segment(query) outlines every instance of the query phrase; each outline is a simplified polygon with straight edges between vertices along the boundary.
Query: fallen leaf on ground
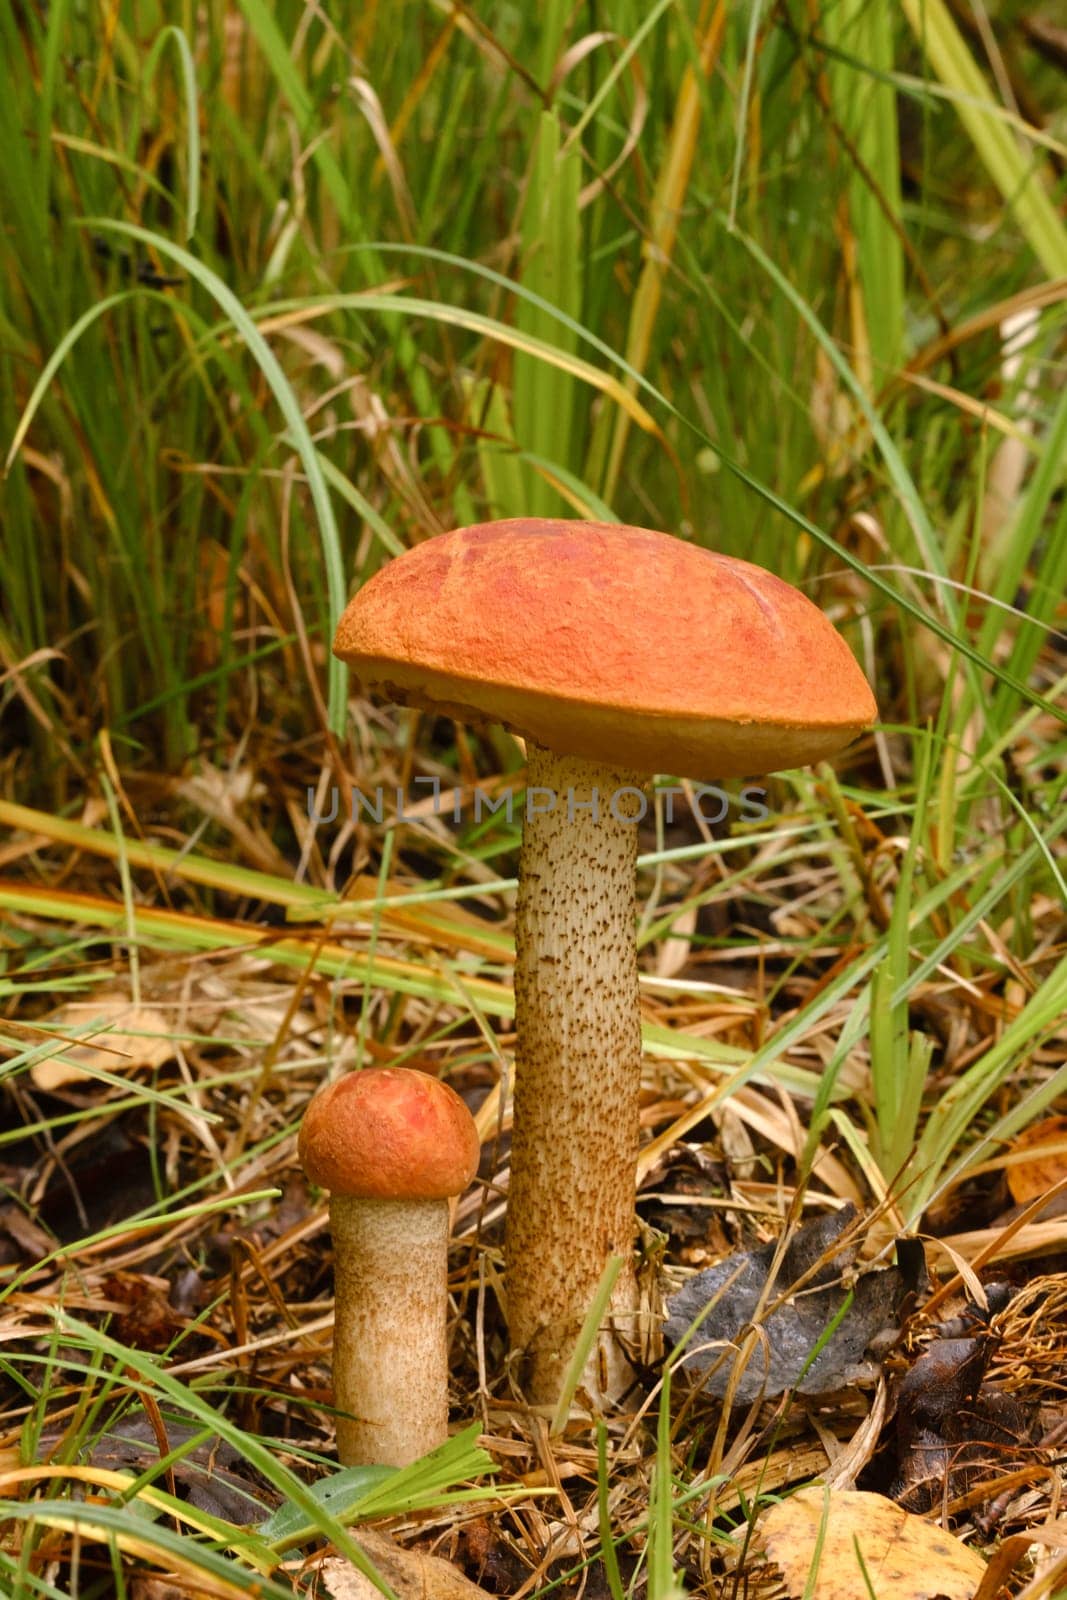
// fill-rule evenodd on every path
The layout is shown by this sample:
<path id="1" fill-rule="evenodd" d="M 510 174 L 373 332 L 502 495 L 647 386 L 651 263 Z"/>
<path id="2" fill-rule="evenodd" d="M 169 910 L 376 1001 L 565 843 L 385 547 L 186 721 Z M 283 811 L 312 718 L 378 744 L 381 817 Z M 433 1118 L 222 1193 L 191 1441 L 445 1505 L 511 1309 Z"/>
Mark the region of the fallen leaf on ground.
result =
<path id="1" fill-rule="evenodd" d="M 973 1337 L 936 1339 L 929 1344 L 896 1387 L 896 1418 L 898 1477 L 888 1491 L 891 1498 L 909 1511 L 922 1512 L 967 1493 L 978 1483 L 1023 1466 L 1038 1436 L 1036 1412 L 1002 1389 L 982 1383 L 990 1357 L 997 1344 L 996 1336 L 979 1326 Z"/>
<path id="2" fill-rule="evenodd" d="M 1024 1131 L 1012 1142 L 1011 1153 L 1016 1155 L 1026 1151 L 1030 1152 L 1026 1161 L 1006 1167 L 1008 1186 L 1015 1203 L 1027 1202 L 1045 1194 L 1067 1175 L 1067 1116 L 1052 1116 Z"/>
<path id="3" fill-rule="evenodd" d="M 142 1066 L 159 1067 L 175 1055 L 175 1045 L 162 1011 L 134 1006 L 127 994 L 100 994 L 90 1000 L 68 1003 L 49 1015 L 38 1027 L 57 1031 L 56 1053 L 37 1060 L 29 1071 L 35 1087 L 45 1091 L 86 1080 L 95 1069 L 117 1074 Z M 69 1033 L 76 1035 L 68 1043 L 61 1035 Z"/>
<path id="4" fill-rule="evenodd" d="M 275 1492 L 255 1481 L 252 1468 L 227 1441 L 213 1435 L 191 1448 L 193 1438 L 204 1431 L 200 1426 L 183 1423 L 168 1415 L 163 1420 L 169 1448 L 182 1451 L 171 1467 L 179 1492 L 192 1506 L 222 1520 L 238 1524 L 261 1520 L 276 1498 Z M 97 1437 L 82 1451 L 81 1464 L 113 1471 L 128 1470 L 138 1476 L 159 1464 L 160 1446 L 153 1423 L 138 1406 L 127 1413 Z M 41 1458 L 49 1457 L 61 1441 L 58 1434 L 45 1433 L 41 1441 Z"/>
<path id="5" fill-rule="evenodd" d="M 401 1548 L 385 1535 L 368 1528 L 360 1528 L 355 1536 L 359 1545 L 400 1600 L 489 1600 L 488 1593 L 469 1580 L 447 1560 L 420 1551 Z M 371 1581 L 348 1561 L 339 1557 L 329 1557 L 322 1564 L 321 1575 L 332 1600 L 381 1600 L 380 1592 Z"/>
<path id="6" fill-rule="evenodd" d="M 782 1575 L 788 1595 L 809 1600 L 841 1600 L 842 1596 L 902 1600 L 972 1600 L 985 1574 L 985 1561 L 949 1533 L 904 1510 L 878 1494 L 810 1486 L 771 1508 L 760 1520 L 759 1529 L 766 1551 Z"/>
<path id="7" fill-rule="evenodd" d="M 903 1296 L 916 1286 L 922 1252 L 909 1257 L 901 1241 L 901 1267 L 856 1274 L 857 1239 L 844 1246 L 838 1242 L 857 1216 L 850 1204 L 834 1214 L 803 1224 L 787 1245 L 772 1284 L 769 1280 L 778 1242 L 732 1256 L 695 1276 L 668 1301 L 665 1333 L 668 1343 L 676 1345 L 699 1316 L 703 1318 L 679 1364 L 706 1375 L 703 1386 L 720 1398 L 726 1394 L 736 1363 L 734 1352 L 746 1326 L 756 1323 L 763 1331 L 732 1394 L 735 1404 L 749 1404 L 762 1394 L 771 1398 L 796 1384 L 802 1393 L 821 1394 L 875 1375 L 877 1369 L 862 1360 L 868 1345 L 881 1330 L 894 1325 Z M 841 1320 L 814 1360 L 812 1354 L 837 1316 Z M 788 1293 L 803 1278 L 803 1287 Z"/>

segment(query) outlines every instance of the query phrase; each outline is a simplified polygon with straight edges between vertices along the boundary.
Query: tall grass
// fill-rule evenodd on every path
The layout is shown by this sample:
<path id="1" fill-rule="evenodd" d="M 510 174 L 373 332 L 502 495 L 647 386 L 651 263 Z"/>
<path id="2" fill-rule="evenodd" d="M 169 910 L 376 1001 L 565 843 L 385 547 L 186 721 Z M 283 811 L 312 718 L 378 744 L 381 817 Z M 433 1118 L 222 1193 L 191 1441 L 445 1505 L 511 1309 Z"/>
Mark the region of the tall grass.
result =
<path id="1" fill-rule="evenodd" d="M 207 734 L 243 716 L 242 664 L 250 642 L 278 650 L 296 603 L 306 618 L 320 674 L 341 572 L 352 574 L 366 507 L 403 543 L 474 514 L 560 506 L 560 483 L 581 481 L 619 517 L 678 529 L 803 578 L 818 562 L 809 537 L 722 468 L 716 447 L 829 532 L 872 505 L 886 550 L 916 559 L 906 528 L 915 511 L 811 329 L 813 317 L 834 337 L 903 449 L 913 479 L 976 482 L 976 439 L 949 398 L 900 384 L 901 369 L 937 332 L 1040 280 L 1066 236 L 1048 210 L 1051 166 L 1036 144 L 1003 203 L 948 107 L 958 105 L 982 160 L 1005 132 L 962 69 L 946 100 L 922 93 L 926 65 L 911 36 L 870 5 L 834 4 L 813 22 L 795 5 L 768 9 L 754 35 L 726 6 L 616 8 L 614 37 L 519 12 L 480 28 L 413 5 L 396 33 L 373 10 L 354 41 L 297 5 L 216 4 L 179 21 L 151 4 L 119 8 L 104 38 L 73 8 L 5 10 L 0 37 L 13 85 L 2 112 L 5 255 L 0 301 L 0 420 L 10 441 L 37 374 L 81 316 L 97 314 L 66 352 L 4 485 L 3 650 L 7 669 L 49 650 L 8 685 L 54 784 L 63 784 L 46 730 L 61 723 L 83 760 L 95 726 L 120 722 L 173 766 Z M 676 407 L 689 426 L 660 412 L 667 439 L 635 435 L 627 412 L 534 354 L 400 310 L 362 317 L 350 295 L 395 284 L 443 304 L 489 314 L 567 354 L 584 354 L 632 386 L 624 362 Z M 894 118 L 899 107 L 925 141 L 905 162 L 968 175 L 975 222 L 1000 214 L 1000 229 L 978 252 L 934 196 L 902 199 Z M 974 338 L 942 372 L 974 395 L 997 376 L 996 337 Z M 518 301 L 490 283 L 402 247 L 431 246 L 504 271 L 529 294 Z M 249 313 L 280 297 L 292 308 L 257 347 L 236 323 L 229 291 Z M 486 436 L 525 457 L 508 488 L 485 480 Z M 935 74 L 961 58 L 941 12 L 928 42 Z M 754 261 L 735 226 L 784 273 L 809 320 Z M 1023 366 L 1046 363 L 1059 314 L 1052 306 Z M 294 417 L 303 415 L 336 485 L 328 496 Z M 298 306 L 328 291 L 337 309 L 304 322 Z M 951 595 L 943 588 L 919 598 L 941 616 Z M 573 323 L 623 359 L 583 345 Z M 358 497 L 336 512 L 340 480 Z M 966 526 L 966 506 L 953 502 L 950 522 Z"/>

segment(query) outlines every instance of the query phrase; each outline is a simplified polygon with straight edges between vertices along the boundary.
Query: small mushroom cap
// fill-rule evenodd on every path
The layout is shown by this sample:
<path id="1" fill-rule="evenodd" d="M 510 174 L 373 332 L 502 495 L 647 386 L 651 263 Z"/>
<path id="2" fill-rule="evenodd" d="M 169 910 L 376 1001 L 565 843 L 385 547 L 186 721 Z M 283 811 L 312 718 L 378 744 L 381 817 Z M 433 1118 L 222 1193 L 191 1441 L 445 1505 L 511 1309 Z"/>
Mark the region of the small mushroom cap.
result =
<path id="1" fill-rule="evenodd" d="M 357 1199 L 439 1200 L 463 1193 L 477 1170 L 480 1150 L 477 1128 L 464 1102 L 448 1084 L 415 1069 L 384 1067 L 351 1071 L 318 1091 L 308 1106 L 299 1133 L 298 1154 L 308 1179 L 333 1193 Z"/>
<path id="2" fill-rule="evenodd" d="M 517 519 L 473 526 L 431 538 L 389 563 L 356 593 L 340 620 L 333 650 L 351 665 L 363 689 L 475 723 L 496 721 L 554 751 L 644 772 L 664 772 L 701 779 L 762 773 L 821 760 L 843 748 L 878 714 L 870 688 L 851 651 L 822 612 L 800 592 L 763 569 L 647 529 L 619 525 L 539 519 Z"/>

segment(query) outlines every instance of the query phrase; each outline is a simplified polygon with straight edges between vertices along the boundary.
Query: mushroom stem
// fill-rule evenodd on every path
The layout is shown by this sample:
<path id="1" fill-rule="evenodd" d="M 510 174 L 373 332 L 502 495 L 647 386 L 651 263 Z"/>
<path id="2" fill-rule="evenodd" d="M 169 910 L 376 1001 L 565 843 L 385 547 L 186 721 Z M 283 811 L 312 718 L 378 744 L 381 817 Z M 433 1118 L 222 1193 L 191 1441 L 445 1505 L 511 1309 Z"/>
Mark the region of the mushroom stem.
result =
<path id="1" fill-rule="evenodd" d="M 508 1322 L 513 1345 L 525 1354 L 525 1389 L 533 1403 L 553 1403 L 605 1266 L 612 1253 L 626 1258 L 612 1297 L 611 1318 L 630 1334 L 638 1299 L 632 1259 L 641 1053 L 635 926 L 635 872 L 639 818 L 646 804 L 638 775 L 552 752 L 528 741 L 526 813 L 519 876 L 516 931 L 516 1071 L 506 1249 Z M 585 1380 L 596 1397 L 619 1397 L 629 1368 L 609 1327 L 603 1331 Z"/>
<path id="2" fill-rule="evenodd" d="M 330 1221 L 334 1244 L 335 1306 L 333 1377 L 337 1417 L 337 1449 L 341 1464 L 405 1466 L 447 1438 L 446 1282 L 449 1215 L 448 1200 L 365 1199 L 333 1194 L 330 1200 Z"/>

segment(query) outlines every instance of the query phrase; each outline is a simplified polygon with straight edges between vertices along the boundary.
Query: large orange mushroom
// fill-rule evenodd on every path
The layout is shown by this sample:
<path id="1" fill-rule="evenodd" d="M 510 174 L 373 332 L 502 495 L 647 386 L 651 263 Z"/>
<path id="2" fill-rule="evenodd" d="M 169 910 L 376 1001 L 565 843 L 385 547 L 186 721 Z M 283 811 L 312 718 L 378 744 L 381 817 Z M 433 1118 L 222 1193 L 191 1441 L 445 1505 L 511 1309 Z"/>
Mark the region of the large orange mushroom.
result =
<path id="1" fill-rule="evenodd" d="M 612 1300 L 612 1321 L 624 1336 L 637 1306 L 632 1256 L 641 1056 L 634 904 L 637 829 L 647 776 L 659 772 L 703 780 L 759 774 L 817 761 L 837 752 L 873 721 L 877 709 L 863 672 L 826 617 L 800 592 L 760 568 L 640 527 L 520 518 L 470 527 L 432 538 L 389 563 L 356 594 L 340 621 L 334 647 L 365 689 L 471 723 L 500 722 L 527 740 L 527 792 L 516 921 L 516 1076 L 506 1246 L 507 1315 L 513 1343 L 525 1356 L 528 1393 L 536 1403 L 554 1400 L 606 1262 L 616 1252 L 627 1259 Z M 602 1388 L 617 1392 L 626 1366 L 608 1329 L 598 1354 Z"/>

